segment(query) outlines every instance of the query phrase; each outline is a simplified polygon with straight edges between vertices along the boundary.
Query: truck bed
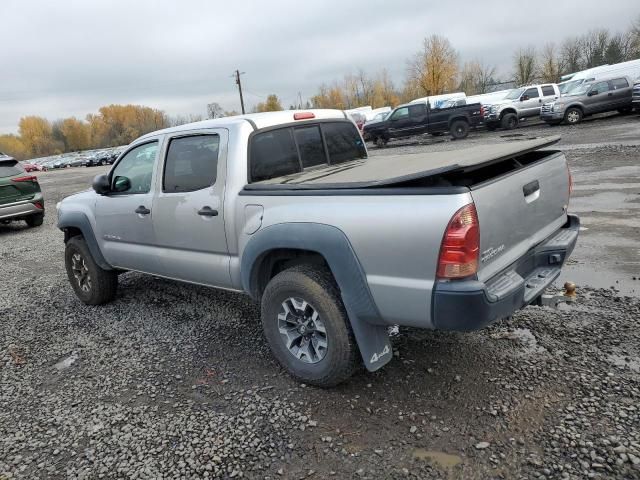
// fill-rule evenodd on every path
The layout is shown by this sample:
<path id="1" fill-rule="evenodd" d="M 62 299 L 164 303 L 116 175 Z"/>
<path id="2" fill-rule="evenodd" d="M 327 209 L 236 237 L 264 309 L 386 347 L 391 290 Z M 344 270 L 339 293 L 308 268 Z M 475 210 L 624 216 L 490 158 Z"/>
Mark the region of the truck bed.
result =
<path id="1" fill-rule="evenodd" d="M 514 141 L 501 144 L 486 145 L 457 150 L 398 155 L 378 156 L 362 160 L 357 160 L 333 166 L 329 165 L 246 185 L 244 190 L 271 190 L 344 189 L 385 187 L 448 174 L 469 172 L 527 154 L 554 144 L 560 140 L 560 136 L 551 136 L 522 141 Z"/>

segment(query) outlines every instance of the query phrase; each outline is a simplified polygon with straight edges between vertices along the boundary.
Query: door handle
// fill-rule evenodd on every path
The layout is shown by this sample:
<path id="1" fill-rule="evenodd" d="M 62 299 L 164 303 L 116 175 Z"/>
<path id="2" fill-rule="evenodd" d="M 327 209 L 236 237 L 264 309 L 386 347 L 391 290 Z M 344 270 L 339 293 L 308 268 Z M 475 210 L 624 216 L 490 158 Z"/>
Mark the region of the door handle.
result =
<path id="1" fill-rule="evenodd" d="M 535 180 L 523 186 L 523 193 L 525 197 L 527 197 L 540 190 L 539 180 Z"/>
<path id="2" fill-rule="evenodd" d="M 610 92 L 609 94 L 608 92 L 608 96 L 612 96 L 614 94 Z"/>
<path id="3" fill-rule="evenodd" d="M 198 211 L 198 215 L 209 217 L 218 216 L 218 210 L 215 210 L 208 206 L 204 206 Z"/>
<path id="4" fill-rule="evenodd" d="M 151 213 L 151 210 L 142 205 L 140 205 L 135 211 L 135 213 L 142 215 L 147 215 Z"/>

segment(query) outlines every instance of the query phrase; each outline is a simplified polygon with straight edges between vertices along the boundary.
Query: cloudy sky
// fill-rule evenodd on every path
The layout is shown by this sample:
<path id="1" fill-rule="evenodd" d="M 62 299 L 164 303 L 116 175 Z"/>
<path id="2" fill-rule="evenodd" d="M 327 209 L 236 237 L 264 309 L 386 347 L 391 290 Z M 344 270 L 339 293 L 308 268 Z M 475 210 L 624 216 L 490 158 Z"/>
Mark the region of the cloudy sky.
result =
<path id="1" fill-rule="evenodd" d="M 595 28 L 625 30 L 640 13 L 639 0 L 539 0 L 533 3 L 510 0 L 465 0 L 457 2 L 416 0 L 272 0 L 268 1 L 162 0 L 0 0 L 0 24 L 2 43 L 0 50 L 0 133 L 16 132 L 19 118 L 30 113 L 53 119 L 74 115 L 81 118 L 108 103 L 138 103 L 162 109 L 171 114 L 205 113 L 207 103 L 216 101 L 226 108 L 239 110 L 237 91 L 231 73 L 237 68 L 244 72 L 245 103 L 249 108 L 273 92 L 280 96 L 285 107 L 294 102 L 299 90 L 305 98 L 313 95 L 318 85 L 362 68 L 372 72 L 386 67 L 398 83 L 403 79 L 407 59 L 419 48 L 423 37 L 436 33 L 448 37 L 463 59 L 478 59 L 496 66 L 501 77 L 509 74 L 513 52 L 518 46 L 541 45 Z"/>

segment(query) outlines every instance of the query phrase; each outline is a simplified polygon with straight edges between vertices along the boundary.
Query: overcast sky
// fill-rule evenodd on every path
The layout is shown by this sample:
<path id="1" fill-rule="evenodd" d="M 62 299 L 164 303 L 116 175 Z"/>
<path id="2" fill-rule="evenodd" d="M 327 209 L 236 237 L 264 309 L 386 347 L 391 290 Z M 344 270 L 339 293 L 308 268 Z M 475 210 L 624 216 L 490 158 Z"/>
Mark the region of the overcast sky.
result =
<path id="1" fill-rule="evenodd" d="M 419 49 L 423 38 L 432 34 L 446 35 L 464 60 L 477 59 L 496 66 L 501 77 L 509 74 L 514 50 L 520 46 L 543 44 L 601 27 L 616 31 L 625 30 L 640 13 L 639 0 L 540 0 L 533 2 L 506 0 L 429 1 L 421 0 L 280 0 L 260 1 L 238 0 L 0 0 L 0 133 L 15 133 L 20 116 L 32 114 L 54 119 L 74 115 L 80 118 L 109 103 L 137 103 L 165 110 L 169 114 L 205 114 L 207 103 L 215 101 L 227 109 L 240 109 L 236 86 L 230 74 L 237 68 L 244 72 L 245 105 L 249 108 L 271 93 L 279 94 L 285 107 L 294 102 L 299 90 L 305 99 L 314 94 L 318 86 L 361 68 L 373 72 L 386 67 L 398 84 L 404 76 L 407 59 Z"/>

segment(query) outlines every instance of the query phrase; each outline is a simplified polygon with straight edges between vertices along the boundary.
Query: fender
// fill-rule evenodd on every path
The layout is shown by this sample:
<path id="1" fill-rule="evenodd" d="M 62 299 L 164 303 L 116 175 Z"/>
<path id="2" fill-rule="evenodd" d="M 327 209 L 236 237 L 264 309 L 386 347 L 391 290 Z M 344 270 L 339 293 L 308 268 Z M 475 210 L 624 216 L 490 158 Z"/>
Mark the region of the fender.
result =
<path id="1" fill-rule="evenodd" d="M 347 237 L 340 229 L 329 225 L 313 223 L 284 223 L 270 226 L 254 234 L 243 251 L 241 262 L 241 277 L 244 290 L 255 299 L 259 298 L 258 279 L 258 267 L 265 256 L 274 249 L 302 249 L 316 252 L 324 257 L 337 282 L 346 311 L 366 368 L 370 371 L 378 370 L 392 359 L 392 350 L 387 330 L 387 325 L 383 323 L 368 286 L 365 274 Z"/>
<path id="2" fill-rule="evenodd" d="M 94 260 L 103 270 L 113 270 L 113 267 L 107 263 L 99 247 L 89 219 L 84 213 L 75 211 L 67 212 L 60 211 L 58 221 L 58 228 L 61 230 L 72 227 L 77 228 L 81 231 L 87 245 Z"/>

